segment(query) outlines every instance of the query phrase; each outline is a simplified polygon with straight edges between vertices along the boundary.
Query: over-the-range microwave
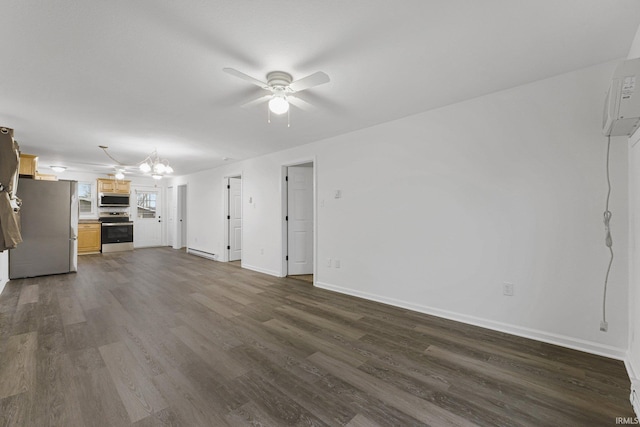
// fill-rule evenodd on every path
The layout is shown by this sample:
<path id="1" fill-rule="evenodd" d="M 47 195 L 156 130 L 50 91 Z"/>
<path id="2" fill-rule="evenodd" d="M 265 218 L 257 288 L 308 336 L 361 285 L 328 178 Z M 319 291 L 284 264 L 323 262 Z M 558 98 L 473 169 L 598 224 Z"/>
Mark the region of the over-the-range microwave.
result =
<path id="1" fill-rule="evenodd" d="M 99 207 L 129 207 L 130 203 L 130 194 L 102 193 L 99 193 Z"/>

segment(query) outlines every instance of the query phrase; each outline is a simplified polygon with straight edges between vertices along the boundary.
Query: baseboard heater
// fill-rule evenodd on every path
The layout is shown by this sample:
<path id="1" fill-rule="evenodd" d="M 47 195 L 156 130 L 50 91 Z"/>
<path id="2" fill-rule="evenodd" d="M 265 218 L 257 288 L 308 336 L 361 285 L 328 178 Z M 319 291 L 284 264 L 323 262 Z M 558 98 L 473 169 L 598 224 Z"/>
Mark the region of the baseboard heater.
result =
<path id="1" fill-rule="evenodd" d="M 216 261 L 218 260 L 218 255 L 211 253 L 191 248 L 187 248 L 186 253 L 191 254 L 208 259 Z"/>

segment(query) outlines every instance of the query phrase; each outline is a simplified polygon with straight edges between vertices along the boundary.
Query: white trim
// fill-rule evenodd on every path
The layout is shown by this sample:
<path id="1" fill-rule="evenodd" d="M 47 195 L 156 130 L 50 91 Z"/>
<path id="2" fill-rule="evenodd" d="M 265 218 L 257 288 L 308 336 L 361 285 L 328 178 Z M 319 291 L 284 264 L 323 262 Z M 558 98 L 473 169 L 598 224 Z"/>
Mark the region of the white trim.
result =
<path id="1" fill-rule="evenodd" d="M 242 171 L 241 172 L 223 177 L 223 190 L 222 194 L 223 200 L 223 227 L 222 225 L 223 233 L 223 245 L 219 261 L 224 262 L 229 262 L 229 256 L 230 236 L 229 231 L 230 221 L 228 217 L 230 214 L 230 180 L 232 178 L 239 178 L 240 180 L 242 227 L 241 239 L 242 251 L 245 247 L 244 236 L 244 181 Z"/>
<path id="2" fill-rule="evenodd" d="M 211 253 L 187 247 L 186 251 L 188 255 L 189 254 L 190 254 L 208 259 L 216 261 L 218 261 L 218 255 L 216 254 Z"/>
<path id="3" fill-rule="evenodd" d="M 98 199 L 99 197 L 97 193 L 97 180 L 88 181 L 84 180 L 78 180 L 78 188 L 82 184 L 89 184 L 91 187 L 91 199 L 92 197 L 91 206 L 91 212 L 87 213 L 79 213 L 79 219 L 97 219 L 99 216 Z"/>
<path id="4" fill-rule="evenodd" d="M 625 367 L 629 376 L 630 380 L 636 379 L 637 377 L 635 373 L 635 371 L 631 363 L 630 357 L 628 353 L 624 360 Z"/>
<path id="5" fill-rule="evenodd" d="M 628 353 L 626 358 L 625 356 L 624 362 L 630 381 L 630 394 L 629 399 L 636 416 L 636 417 L 640 418 L 640 399 L 634 399 L 634 391 L 636 396 L 640 396 L 640 380 L 638 379 L 632 364 L 631 359 Z"/>
<path id="6" fill-rule="evenodd" d="M 284 219 L 288 214 L 288 199 L 287 182 L 285 178 L 288 176 L 288 167 L 312 163 L 312 167 L 313 215 L 313 272 L 314 282 L 317 278 L 318 260 L 318 224 L 317 182 L 317 155 L 311 156 L 281 164 L 281 184 L 280 188 L 281 206 L 281 247 L 282 261 L 281 270 L 278 274 L 278 277 L 286 277 L 288 274 L 288 262 L 286 258 L 288 250 L 288 222 Z"/>
<path id="7" fill-rule="evenodd" d="M 431 307 L 416 304 L 381 296 L 358 291 L 317 281 L 315 285 L 320 288 L 362 298 L 443 318 L 518 336 L 602 356 L 624 361 L 627 355 L 627 351 L 623 349 L 557 334 L 549 333 L 544 331 L 512 325 Z"/>
<path id="8" fill-rule="evenodd" d="M 220 262 L 229 262 L 229 249 L 226 248 L 229 246 L 229 220 L 226 216 L 230 215 L 229 194 L 230 190 L 229 187 L 230 183 L 229 176 L 225 176 L 223 179 L 223 189 L 222 194 L 223 204 L 222 202 L 223 210 L 222 214 L 223 222 L 222 226 L 223 232 L 223 244 L 221 249 L 221 253 Z"/>
<path id="9" fill-rule="evenodd" d="M 176 202 L 175 205 L 176 212 L 174 224 L 174 240 L 173 249 L 180 249 L 183 247 L 188 247 L 188 237 L 187 239 L 189 225 L 188 220 L 188 186 L 188 182 L 181 184 L 175 185 Z M 185 216 L 183 220 L 186 224 L 185 229 L 185 233 L 182 232 L 182 222 L 178 221 L 178 217 L 182 214 L 180 207 L 184 210 Z M 185 204 L 183 205 L 179 196 L 182 191 L 184 194 Z M 180 238 L 178 242 L 178 234 Z M 181 231 L 178 233 L 178 228 Z"/>
<path id="10" fill-rule="evenodd" d="M 282 277 L 280 272 L 273 270 L 266 269 L 259 267 L 253 266 L 242 262 L 241 267 L 244 268 L 257 272 L 277 277 Z"/>
<path id="11" fill-rule="evenodd" d="M 0 252 L 0 294 L 1 294 L 5 286 L 9 281 L 9 257 L 8 250 Z"/>

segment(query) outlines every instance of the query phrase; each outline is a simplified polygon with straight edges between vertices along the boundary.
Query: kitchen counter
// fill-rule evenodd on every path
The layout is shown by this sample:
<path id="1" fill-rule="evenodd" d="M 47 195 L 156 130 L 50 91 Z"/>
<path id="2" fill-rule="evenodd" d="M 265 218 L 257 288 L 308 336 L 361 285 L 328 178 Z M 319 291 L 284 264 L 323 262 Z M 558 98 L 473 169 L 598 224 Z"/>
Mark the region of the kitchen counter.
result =
<path id="1" fill-rule="evenodd" d="M 77 222 L 80 224 L 98 224 L 101 222 L 97 219 L 81 219 Z"/>

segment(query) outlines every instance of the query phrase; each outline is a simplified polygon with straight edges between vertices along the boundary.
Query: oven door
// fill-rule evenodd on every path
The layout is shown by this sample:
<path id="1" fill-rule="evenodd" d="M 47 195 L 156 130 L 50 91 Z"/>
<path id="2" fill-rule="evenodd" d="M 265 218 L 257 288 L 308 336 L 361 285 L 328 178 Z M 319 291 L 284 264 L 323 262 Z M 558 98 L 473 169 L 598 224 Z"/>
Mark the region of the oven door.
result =
<path id="1" fill-rule="evenodd" d="M 125 250 L 133 250 L 133 222 L 122 222 L 120 223 L 102 223 L 102 231 L 101 235 L 102 239 L 102 252 L 111 252 Z"/>

